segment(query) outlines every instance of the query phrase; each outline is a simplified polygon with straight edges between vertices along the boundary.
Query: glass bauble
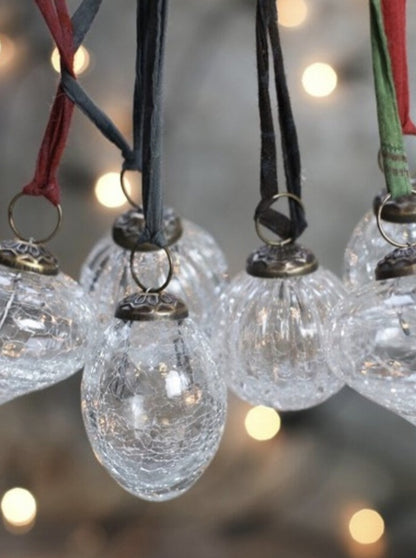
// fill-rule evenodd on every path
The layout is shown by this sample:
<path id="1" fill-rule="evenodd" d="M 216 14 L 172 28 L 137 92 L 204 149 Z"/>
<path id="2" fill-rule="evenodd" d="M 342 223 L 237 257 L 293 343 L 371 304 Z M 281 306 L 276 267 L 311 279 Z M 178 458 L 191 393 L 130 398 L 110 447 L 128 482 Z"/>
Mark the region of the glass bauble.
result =
<path id="1" fill-rule="evenodd" d="M 374 211 L 367 212 L 355 228 L 348 243 L 344 256 L 344 268 L 343 281 L 349 290 L 357 288 L 366 283 L 374 280 L 374 271 L 379 260 L 383 258 L 392 248 L 379 232 L 375 212 L 378 208 L 383 195 L 378 195 L 374 201 Z M 387 235 L 392 237 L 402 244 L 411 244 L 416 242 L 416 208 L 414 196 L 405 196 L 393 202 L 389 202 L 382 214 L 387 216 L 388 220 L 383 219 L 383 227 Z"/>
<path id="2" fill-rule="evenodd" d="M 60 272 L 54 277 L 35 272 L 0 265 L 0 402 L 4 403 L 20 395 L 47 387 L 60 381 L 79 371 L 83 366 L 90 339 L 95 329 L 95 320 L 92 304 L 80 286 L 68 276 Z M 3 252 L 6 243 L 2 243 Z M 25 243 L 19 243 L 20 249 Z"/>
<path id="3" fill-rule="evenodd" d="M 331 321 L 332 325 L 328 343 L 329 357 L 332 369 L 342 380 L 361 394 L 397 413 L 416 425 L 416 277 L 412 275 L 392 278 L 369 283 L 353 292 L 336 307 Z M 395 253 L 401 253 L 406 259 L 406 251 L 402 250 Z"/>
<path id="4" fill-rule="evenodd" d="M 98 460 L 121 486 L 134 495 L 147 500 L 160 501 L 175 498 L 191 487 L 204 471 L 216 453 L 223 431 L 226 412 L 226 388 L 213 357 L 208 341 L 190 317 L 183 320 L 159 319 L 155 321 L 124 321 L 114 318 L 104 332 L 101 345 L 91 357 L 84 370 L 82 385 L 82 412 L 89 439 Z M 165 306 L 170 304 L 170 295 L 163 295 Z M 159 295 L 145 295 L 155 301 Z"/>
<path id="5" fill-rule="evenodd" d="M 261 404 L 285 411 L 303 409 L 319 404 L 341 389 L 343 384 L 330 370 L 326 360 L 325 343 L 325 333 L 328 315 L 333 307 L 344 295 L 344 289 L 340 281 L 330 272 L 321 268 L 298 276 L 276 277 L 261 277 L 242 272 L 236 276 L 224 294 L 219 317 L 220 327 L 216 344 L 218 355 L 222 359 L 228 385 L 238 396 L 254 405 Z M 279 263 L 287 257 L 289 271 L 293 268 L 294 257 L 302 260 L 303 247 L 265 247 L 267 264 L 275 258 Z"/>
<path id="6" fill-rule="evenodd" d="M 227 281 L 227 266 L 224 255 L 211 235 L 195 224 L 184 220 L 182 224 L 183 231 L 177 240 L 170 245 L 170 249 L 173 261 L 174 274 L 168 290 L 184 301 L 188 306 L 191 317 L 209 334 L 212 323 L 212 310 Z M 136 291 L 137 286 L 131 277 L 130 268 L 130 252 L 115 243 L 111 237 L 107 236 L 99 241 L 88 257 L 81 270 L 80 283 L 98 305 L 101 324 L 105 326 L 112 317 L 119 301 L 124 297 Z M 162 250 L 137 252 L 135 256 L 135 266 L 143 283 L 152 287 L 163 283 L 166 277 L 166 257 Z M 134 218 L 135 210 L 124 215 Z"/>

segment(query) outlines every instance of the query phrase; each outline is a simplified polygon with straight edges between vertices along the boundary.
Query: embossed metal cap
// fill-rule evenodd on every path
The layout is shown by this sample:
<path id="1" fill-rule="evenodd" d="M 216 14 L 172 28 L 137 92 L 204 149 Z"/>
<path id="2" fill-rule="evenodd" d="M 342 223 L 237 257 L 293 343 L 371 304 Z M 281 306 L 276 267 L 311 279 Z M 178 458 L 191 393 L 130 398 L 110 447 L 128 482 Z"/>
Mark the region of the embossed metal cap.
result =
<path id="1" fill-rule="evenodd" d="M 308 274 L 314 271 L 319 267 L 319 263 L 311 251 L 295 243 L 291 243 L 286 245 L 281 246 L 264 245 L 251 254 L 247 260 L 246 269 L 247 273 L 255 277 L 268 278 L 284 278 L 300 276 Z"/>
<path id="2" fill-rule="evenodd" d="M 124 213 L 117 218 L 114 223 L 112 233 L 114 242 L 124 249 L 129 250 L 135 249 L 139 238 L 144 229 L 145 224 L 145 220 L 143 212 L 141 208 L 135 208 Z M 181 220 L 171 208 L 167 208 L 164 212 L 163 229 L 167 245 L 170 246 L 179 240 L 182 235 L 183 230 Z M 140 251 L 152 251 L 160 249 L 152 244 L 148 243 L 144 243 L 136 248 Z"/>
<path id="3" fill-rule="evenodd" d="M 376 280 L 382 280 L 401 277 L 402 276 L 416 275 L 416 246 L 413 245 L 406 248 L 398 248 L 389 253 L 385 258 L 378 262 L 375 272 Z"/>
<path id="4" fill-rule="evenodd" d="M 59 272 L 59 265 L 57 260 L 43 245 L 20 240 L 7 240 L 0 243 L 0 264 L 16 269 L 21 270 L 29 271 L 45 275 L 57 275 Z"/>
<path id="5" fill-rule="evenodd" d="M 164 319 L 175 320 L 179 321 L 189 316 L 187 307 L 183 301 L 167 293 L 149 293 L 139 292 L 124 298 L 119 304 L 116 310 L 115 317 L 125 321 L 154 321 Z"/>
<path id="6" fill-rule="evenodd" d="M 383 220 L 395 223 L 416 223 L 416 197 L 412 192 L 412 194 L 389 200 L 385 205 L 382 212 L 382 218 Z M 373 199 L 373 206 L 374 214 L 377 215 L 381 205 L 386 196 L 386 191 L 382 191 Z"/>

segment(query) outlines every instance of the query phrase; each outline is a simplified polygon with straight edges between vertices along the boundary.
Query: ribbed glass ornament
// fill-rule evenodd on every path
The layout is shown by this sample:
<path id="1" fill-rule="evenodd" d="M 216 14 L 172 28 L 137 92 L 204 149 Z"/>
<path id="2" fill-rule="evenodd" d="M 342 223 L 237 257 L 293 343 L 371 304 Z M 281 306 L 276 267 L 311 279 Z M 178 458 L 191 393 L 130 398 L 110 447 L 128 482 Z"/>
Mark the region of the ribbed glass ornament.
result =
<path id="1" fill-rule="evenodd" d="M 0 402 L 4 403 L 20 395 L 47 387 L 64 379 L 82 369 L 91 337 L 95 331 L 95 318 L 92 303 L 79 285 L 68 276 L 62 273 L 55 276 L 48 276 L 28 271 L 21 271 L 0 265 Z"/>
<path id="2" fill-rule="evenodd" d="M 100 345 L 85 367 L 82 384 L 82 412 L 89 439 L 98 460 L 124 489 L 145 500 L 158 501 L 167 500 L 180 495 L 192 486 L 204 471 L 216 453 L 223 431 L 226 412 L 226 388 L 207 340 L 190 318 L 183 320 L 159 320 L 152 322 L 124 322 L 114 318 L 105 331 Z"/>
<path id="3" fill-rule="evenodd" d="M 254 405 L 265 405 L 285 411 L 304 409 L 319 404 L 341 389 L 343 383 L 330 370 L 326 359 L 325 342 L 328 315 L 333 307 L 344 295 L 344 289 L 340 281 L 329 271 L 320 269 L 302 276 L 279 279 L 254 277 L 243 271 L 235 277 L 223 295 L 219 319 L 220 325 L 216 345 L 218 354 L 223 363 L 228 385 L 238 396 Z"/>
<path id="4" fill-rule="evenodd" d="M 183 235 L 170 248 L 173 261 L 174 274 L 168 290 L 187 304 L 191 316 L 209 334 L 212 322 L 212 310 L 227 282 L 227 265 L 224 255 L 211 235 L 195 224 L 185 220 L 183 220 Z M 99 241 L 87 258 L 81 270 L 80 282 L 83 287 L 93 298 L 99 309 L 99 318 L 104 327 L 112 317 L 119 300 L 137 290 L 137 286 L 131 277 L 130 268 L 130 253 L 114 243 L 111 237 L 107 236 Z M 162 284 L 166 276 L 166 257 L 162 250 L 150 252 L 137 252 L 135 258 L 135 268 L 139 270 L 143 283 L 153 285 Z"/>

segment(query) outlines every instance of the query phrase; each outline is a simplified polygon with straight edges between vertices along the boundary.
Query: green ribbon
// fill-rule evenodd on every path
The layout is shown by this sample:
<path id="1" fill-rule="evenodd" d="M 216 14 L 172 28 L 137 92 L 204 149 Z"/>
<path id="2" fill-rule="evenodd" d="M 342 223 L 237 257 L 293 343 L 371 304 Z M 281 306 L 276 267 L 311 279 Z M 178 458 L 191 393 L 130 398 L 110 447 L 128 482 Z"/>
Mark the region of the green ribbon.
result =
<path id="1" fill-rule="evenodd" d="M 381 4 L 381 0 L 370 0 L 371 39 L 373 67 L 380 140 L 380 152 L 387 189 L 393 199 L 411 194 L 412 190 L 407 156 L 404 145 L 402 129 L 399 114 L 391 63 L 384 27 Z"/>

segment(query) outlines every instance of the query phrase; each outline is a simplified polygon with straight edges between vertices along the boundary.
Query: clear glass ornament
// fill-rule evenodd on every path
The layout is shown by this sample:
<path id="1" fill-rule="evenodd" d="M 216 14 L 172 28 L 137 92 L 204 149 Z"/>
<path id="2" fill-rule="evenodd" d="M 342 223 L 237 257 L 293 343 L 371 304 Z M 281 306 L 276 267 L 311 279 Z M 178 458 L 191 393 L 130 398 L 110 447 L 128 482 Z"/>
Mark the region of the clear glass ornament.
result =
<path id="1" fill-rule="evenodd" d="M 352 293 L 334 309 L 328 343 L 329 361 L 334 372 L 350 386 L 361 394 L 397 413 L 416 425 L 416 279 L 414 275 L 406 276 L 399 276 L 400 268 L 406 267 L 410 271 L 409 260 L 414 268 L 416 260 L 413 248 L 397 250 L 386 257 L 378 268 L 383 269 L 387 263 L 397 276 L 387 279 L 368 283 Z"/>
<path id="2" fill-rule="evenodd" d="M 174 274 L 168 290 L 187 304 L 191 317 L 209 334 L 211 329 L 213 308 L 228 280 L 226 260 L 221 250 L 211 235 L 195 224 L 185 220 L 182 223 L 183 233 L 170 247 L 174 269 Z M 114 314 L 118 302 L 124 297 L 136 291 L 137 287 L 130 274 L 130 252 L 114 242 L 111 236 L 106 236 L 97 243 L 87 258 L 81 270 L 80 282 L 83 287 L 92 297 L 98 306 L 100 323 L 104 327 Z M 166 262 L 163 252 L 157 251 L 136 252 L 135 267 L 139 269 L 144 281 L 149 284 L 159 284 L 166 275 Z"/>
<path id="3" fill-rule="evenodd" d="M 303 249 L 295 245 L 284 247 L 264 247 L 269 268 L 274 256 L 280 267 L 282 260 L 287 260 L 288 269 L 292 270 L 300 254 L 300 275 L 289 277 L 261 277 L 242 272 L 237 275 L 223 295 L 219 319 L 220 329 L 216 344 L 219 357 L 224 360 L 224 368 L 228 385 L 238 396 L 254 405 L 260 404 L 286 411 L 304 409 L 319 404 L 341 389 L 343 383 L 330 370 L 326 360 L 325 341 L 328 315 L 333 307 L 345 294 L 342 284 L 334 274 L 321 268 L 314 271 L 303 273 Z"/>
<path id="4" fill-rule="evenodd" d="M 62 273 L 55 276 L 49 276 L 34 272 L 15 269 L 0 264 L 0 404 L 8 401 L 20 395 L 47 387 L 60 381 L 77 372 L 83 367 L 89 341 L 94 331 L 95 320 L 92 305 L 79 285 L 68 276 Z"/>
<path id="5" fill-rule="evenodd" d="M 90 358 L 84 370 L 82 385 L 82 412 L 89 439 L 98 460 L 121 486 L 134 495 L 146 500 L 157 501 L 167 500 L 180 495 L 192 486 L 207 467 L 217 450 L 223 431 L 226 412 L 226 388 L 206 338 L 192 320 L 158 319 L 154 321 L 124 321 L 114 318 L 105 330 L 100 346 Z M 165 311 L 173 299 L 168 295 L 161 295 Z M 149 311 L 159 295 L 141 295 L 150 298 Z M 142 304 L 139 294 L 136 302 Z"/>
<path id="6" fill-rule="evenodd" d="M 349 290 L 357 288 L 366 283 L 374 280 L 374 271 L 379 260 L 383 258 L 392 248 L 380 234 L 377 224 L 377 219 L 374 211 L 368 211 L 355 228 L 347 245 L 344 256 L 344 268 L 343 279 L 344 283 Z M 413 197 L 405 196 L 391 203 L 390 217 L 396 221 L 383 220 L 383 226 L 388 236 L 395 235 L 399 243 L 412 244 L 416 242 L 416 208 Z M 377 209 L 381 196 L 377 196 L 374 201 L 375 209 Z"/>

